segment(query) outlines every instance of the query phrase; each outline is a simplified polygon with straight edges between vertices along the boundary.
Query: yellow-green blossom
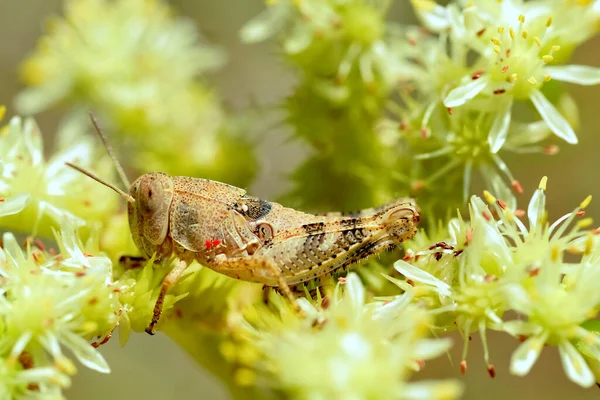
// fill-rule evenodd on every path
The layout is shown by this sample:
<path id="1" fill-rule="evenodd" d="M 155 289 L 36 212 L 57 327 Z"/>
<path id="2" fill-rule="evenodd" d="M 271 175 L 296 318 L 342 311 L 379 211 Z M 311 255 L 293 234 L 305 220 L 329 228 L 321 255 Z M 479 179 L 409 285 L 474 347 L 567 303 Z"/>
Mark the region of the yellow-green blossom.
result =
<path id="1" fill-rule="evenodd" d="M 567 9 L 574 8 L 583 16 L 590 11 L 591 2 L 585 5 L 567 4 L 558 9 L 540 5 L 532 6 L 519 0 L 508 0 L 500 2 L 483 1 L 484 5 L 495 3 L 494 7 L 480 7 L 471 4 L 459 10 L 456 4 L 452 4 L 446 11 L 447 24 L 453 34 L 478 53 L 479 57 L 473 65 L 473 71 L 462 78 L 443 100 L 448 108 L 458 107 L 477 98 L 480 103 L 490 102 L 498 111 L 497 120 L 489 134 L 489 142 L 493 152 L 497 152 L 504 144 L 511 118 L 513 101 L 529 99 L 552 132 L 569 143 L 577 143 L 577 138 L 571 126 L 542 92 L 543 83 L 554 80 L 585 85 L 595 85 L 600 83 L 600 69 L 580 65 L 552 66 L 555 54 L 561 50 L 561 37 L 569 38 L 570 30 L 577 31 L 582 27 L 572 23 L 573 13 L 563 12 L 563 7 Z M 594 30 L 588 25 L 590 31 L 589 37 Z M 419 6 L 425 2 L 416 2 Z"/>
<path id="2" fill-rule="evenodd" d="M 0 373 L 3 377 L 0 391 L 13 393 L 11 397 L 37 392 L 41 395 L 50 394 L 60 394 L 60 389 L 70 386 L 69 376 L 76 373 L 75 363 L 63 352 L 67 348 L 84 366 L 108 374 L 109 368 L 105 360 L 88 341 L 95 338 L 99 340 L 108 337 L 116 326 L 121 307 L 112 284 L 112 265 L 107 257 L 90 255 L 88 251 L 98 252 L 94 244 L 83 246 L 76 237 L 73 226 L 65 222 L 60 234 L 55 235 L 60 251 L 48 250 L 39 241 L 34 245 L 29 241 L 25 250 L 18 244 L 13 234 L 7 233 L 2 237 L 3 246 L 0 250 L 0 323 L 3 333 L 0 339 L 0 358 L 4 367 Z"/>
<path id="3" fill-rule="evenodd" d="M 600 277 L 600 265 L 596 256 L 596 231 L 587 230 L 592 220 L 581 218 L 592 197 L 587 198 L 574 210 L 551 224 L 547 222 L 545 203 L 546 178 L 543 178 L 527 209 L 528 228 L 521 219 L 526 213 L 485 192 L 485 197 L 489 207 L 478 197 L 473 197 L 470 204 L 470 223 L 459 219 L 451 221 L 448 228 L 449 237 L 421 250 L 409 250 L 406 260 L 397 262 L 396 269 L 406 277 L 404 281 L 394 280 L 409 296 L 423 300 L 438 317 L 436 323 L 442 330 L 451 329 L 455 323 L 466 337 L 474 330 L 479 330 L 484 347 L 484 356 L 492 373 L 485 333 L 487 327 L 527 339 L 514 352 L 511 363 L 511 372 L 520 375 L 528 374 L 545 344 L 558 346 L 565 371 L 570 379 L 583 386 L 590 386 L 596 381 L 583 355 L 589 358 L 592 368 L 600 359 L 600 337 L 584 328 L 583 323 L 597 316 L 600 298 L 595 286 Z M 514 311 L 527 319 L 506 319 L 505 311 Z M 465 372 L 468 342 L 466 338 L 461 367 Z M 566 253 L 581 255 L 580 261 L 567 259 Z M 573 342 L 582 343 L 578 349 Z"/>
<path id="4" fill-rule="evenodd" d="M 298 1 L 283 0 L 268 3 L 266 10 L 245 25 L 241 32 L 242 39 L 247 42 L 261 41 L 281 33 L 283 51 L 309 74 L 319 78 L 314 86 L 326 97 L 337 102 L 348 101 L 354 88 L 350 75 L 358 76 L 361 82 L 375 91 L 381 86 L 387 91 L 405 73 L 404 46 L 398 47 L 403 30 L 385 22 L 385 15 L 391 3 L 387 0 L 356 0 L 348 1 L 332 0 L 322 1 L 318 0 Z"/>
<path id="5" fill-rule="evenodd" d="M 89 223 L 99 223 L 118 208 L 118 199 L 106 192 L 105 188 L 64 164 L 68 161 L 73 162 L 85 168 L 94 165 L 94 169 L 110 179 L 113 168 L 107 156 L 97 157 L 96 152 L 97 146 L 90 137 L 86 137 L 79 133 L 76 140 L 62 147 L 47 161 L 44 159 L 42 137 L 36 123 L 30 118 L 24 120 L 19 117 L 13 117 L 9 123 L 0 129 L 0 198 L 0 226 L 50 236 L 52 223 L 57 227 L 66 217 L 79 226 Z M 71 135 L 66 128 L 58 135 Z"/>
<path id="6" fill-rule="evenodd" d="M 17 109 L 26 114 L 36 113 L 62 103 L 93 109 L 109 131 L 125 139 L 122 144 L 136 150 L 136 156 L 126 160 L 142 171 L 165 171 L 175 175 L 222 177 L 219 170 L 228 168 L 228 164 L 215 165 L 223 153 L 231 150 L 229 143 L 234 137 L 238 142 L 248 143 L 245 139 L 230 133 L 219 100 L 201 79 L 200 75 L 219 66 L 225 61 L 222 50 L 201 43 L 200 36 L 192 22 L 183 18 L 174 17 L 172 8 L 162 0 L 65 0 L 64 17 L 53 18 L 47 25 L 47 35 L 41 38 L 36 49 L 23 64 L 21 70 L 23 79 L 28 87 L 16 99 Z M 238 151 L 249 149 L 241 145 Z M 254 165 L 246 165 L 252 172 Z"/>
<path id="7" fill-rule="evenodd" d="M 244 318 L 237 323 L 233 334 L 237 347 L 226 346 L 222 349 L 238 367 L 237 377 L 238 383 L 276 391 L 296 399 L 325 398 L 363 399 L 369 398 L 448 399 L 457 397 L 461 391 L 456 381 L 406 383 L 413 371 L 419 369 L 420 363 L 445 351 L 450 343 L 446 340 L 425 339 L 429 320 L 424 310 L 410 304 L 407 296 L 389 303 L 379 302 L 365 304 L 365 289 L 356 274 L 352 273 L 345 279 L 344 290 L 339 286 L 329 298 L 318 297 L 317 303 L 304 299 L 297 300 L 304 315 L 300 315 L 279 295 L 271 296 L 272 310 L 258 306 L 244 313 Z"/>

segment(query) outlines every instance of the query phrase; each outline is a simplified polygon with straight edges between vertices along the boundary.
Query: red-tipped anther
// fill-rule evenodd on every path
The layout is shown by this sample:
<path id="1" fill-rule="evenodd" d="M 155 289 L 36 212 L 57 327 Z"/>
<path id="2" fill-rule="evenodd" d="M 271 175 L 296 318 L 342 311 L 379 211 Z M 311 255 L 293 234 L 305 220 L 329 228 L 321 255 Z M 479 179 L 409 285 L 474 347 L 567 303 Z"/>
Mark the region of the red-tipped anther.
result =
<path id="1" fill-rule="evenodd" d="M 422 370 L 425 366 L 425 360 L 421 359 L 417 360 L 416 361 L 419 367 L 419 370 Z"/>
<path id="2" fill-rule="evenodd" d="M 576 212 L 576 216 L 583 216 L 585 215 L 585 211 L 584 210 L 580 210 Z"/>
<path id="3" fill-rule="evenodd" d="M 520 218 L 524 217 L 526 215 L 525 211 L 521 209 L 517 209 L 516 211 L 515 209 L 515 216 L 519 217 Z"/>
<path id="4" fill-rule="evenodd" d="M 498 198 L 497 203 L 502 210 L 505 210 L 507 206 L 506 203 L 499 199 Z"/>
<path id="5" fill-rule="evenodd" d="M 462 360 L 460 363 L 460 371 L 463 376 L 466 374 L 467 370 L 467 362 L 466 360 Z"/>
<path id="6" fill-rule="evenodd" d="M 5 200 L 5 198 L 4 197 L 0 197 L 0 202 L 4 202 Z"/>
<path id="7" fill-rule="evenodd" d="M 473 229 L 474 228 L 470 227 L 467 229 L 466 236 L 466 241 L 465 245 L 469 245 L 472 240 L 473 234 Z"/>
<path id="8" fill-rule="evenodd" d="M 486 29 L 487 28 L 483 28 L 477 32 L 476 33 L 477 36 L 480 37 L 485 33 Z"/>
<path id="9" fill-rule="evenodd" d="M 484 70 L 482 69 L 480 69 L 476 71 L 475 72 L 472 76 L 472 80 L 476 80 L 480 78 L 484 72 Z"/>
<path id="10" fill-rule="evenodd" d="M 339 283 L 344 284 L 346 283 L 346 278 L 344 277 L 339 277 L 338 280 Z"/>
<path id="11" fill-rule="evenodd" d="M 422 180 L 415 180 L 411 185 L 411 189 L 414 191 L 419 191 L 423 189 L 425 185 L 424 181 Z"/>
<path id="12" fill-rule="evenodd" d="M 482 215 L 487 221 L 491 221 L 492 217 L 491 216 L 487 211 L 484 211 L 483 210 Z"/>
<path id="13" fill-rule="evenodd" d="M 501 70 L 504 74 L 505 73 L 508 71 L 509 67 L 508 65 L 504 66 L 503 66 Z"/>
<path id="14" fill-rule="evenodd" d="M 406 131 L 408 127 L 408 123 L 405 121 L 401 121 L 400 126 L 399 124 L 399 129 L 402 131 Z"/>
<path id="15" fill-rule="evenodd" d="M 492 364 L 491 364 L 487 366 L 487 370 L 490 377 L 491 378 L 495 378 L 496 374 L 494 365 Z"/>
<path id="16" fill-rule="evenodd" d="M 422 127 L 420 131 L 422 140 L 423 139 L 427 139 L 428 137 L 428 128 L 426 127 Z"/>
<path id="17" fill-rule="evenodd" d="M 493 93 L 495 95 L 499 95 L 504 93 L 507 91 L 504 89 L 496 89 L 498 90 L 494 90 Z"/>
<path id="18" fill-rule="evenodd" d="M 522 194 L 523 192 L 522 186 L 518 180 L 514 180 L 511 184 L 513 188 L 518 194 Z"/>
<path id="19" fill-rule="evenodd" d="M 407 283 L 411 286 L 414 286 L 415 285 L 413 280 L 409 279 L 407 279 L 406 282 Z"/>
<path id="20" fill-rule="evenodd" d="M 35 246 L 42 251 L 45 251 L 46 248 L 44 244 L 41 240 L 37 239 L 35 239 L 34 242 Z"/>
<path id="21" fill-rule="evenodd" d="M 329 297 L 325 296 L 322 300 L 321 302 L 321 306 L 323 309 L 327 309 L 329 307 L 330 303 Z"/>
<path id="22" fill-rule="evenodd" d="M 411 46 L 416 46 L 417 44 L 417 43 L 416 39 L 412 38 L 408 38 L 408 41 Z"/>
<path id="23" fill-rule="evenodd" d="M 549 145 L 545 147 L 544 146 L 543 153 L 546 155 L 556 155 L 559 151 L 560 149 L 558 145 Z"/>
<path id="24" fill-rule="evenodd" d="M 452 116 L 452 108 L 450 107 L 448 107 L 447 110 L 450 116 L 451 114 Z"/>

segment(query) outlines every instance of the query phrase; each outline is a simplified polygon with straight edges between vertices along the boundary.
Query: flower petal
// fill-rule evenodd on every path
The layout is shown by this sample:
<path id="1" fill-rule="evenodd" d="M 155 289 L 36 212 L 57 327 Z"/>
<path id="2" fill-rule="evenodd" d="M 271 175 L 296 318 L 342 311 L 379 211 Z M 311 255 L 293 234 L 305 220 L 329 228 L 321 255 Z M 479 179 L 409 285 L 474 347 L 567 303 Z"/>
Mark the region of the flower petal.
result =
<path id="1" fill-rule="evenodd" d="M 476 96 L 484 89 L 487 84 L 488 80 L 486 77 L 484 77 L 474 80 L 470 80 L 465 84 L 459 86 L 455 88 L 448 94 L 444 100 L 444 105 L 447 107 L 457 107 L 462 105 Z"/>
<path id="2" fill-rule="evenodd" d="M 398 260 L 394 265 L 395 269 L 406 277 L 413 280 L 433 286 L 437 288 L 440 295 L 447 296 L 451 295 L 451 289 L 449 285 L 435 277 L 427 272 L 420 269 L 402 260 Z"/>
<path id="3" fill-rule="evenodd" d="M 501 149 L 505 142 L 507 137 L 510 124 L 511 120 L 512 103 L 512 99 L 506 102 L 501 109 L 498 114 L 490 130 L 488 138 L 488 142 L 492 153 L 497 153 Z"/>
<path id="4" fill-rule="evenodd" d="M 583 387 L 591 387 L 595 382 L 595 378 L 583 357 L 568 340 L 564 340 L 559 345 L 559 350 L 563 367 L 569 379 Z"/>
<path id="5" fill-rule="evenodd" d="M 404 400 L 419 400 L 442 399 L 448 400 L 451 399 L 459 398 L 463 392 L 463 387 L 461 383 L 456 380 L 446 380 L 442 381 L 426 381 L 412 382 L 402 389 L 402 394 L 398 397 Z"/>
<path id="6" fill-rule="evenodd" d="M 280 2 L 268 7 L 260 14 L 249 21 L 241 28 L 240 33 L 241 40 L 246 43 L 253 43 L 260 42 L 274 35 L 285 26 L 286 20 L 285 16 L 286 16 L 289 10 L 288 2 Z"/>
<path id="7" fill-rule="evenodd" d="M 522 376 L 527 375 L 538 358 L 545 342 L 544 338 L 536 336 L 533 336 L 521 344 L 512 355 L 511 359 L 510 372 L 515 375 Z"/>
<path id="8" fill-rule="evenodd" d="M 600 84 L 600 68 L 581 65 L 566 65 L 564 66 L 550 66 L 545 68 L 544 71 L 548 73 L 552 79 L 565 82 L 573 83 L 581 85 L 595 85 Z"/>
<path id="9" fill-rule="evenodd" d="M 18 195 L 9 197 L 0 202 L 0 217 L 3 216 L 12 215 L 20 212 L 29 204 L 31 200 L 31 196 L 27 193 L 23 193 Z"/>
<path id="10" fill-rule="evenodd" d="M 365 292 L 364 287 L 359 277 L 356 273 L 350 273 L 347 277 L 345 290 L 346 298 L 351 301 L 356 312 L 360 312 L 364 306 Z"/>
<path id="11" fill-rule="evenodd" d="M 534 233 L 539 225 L 541 225 L 542 219 L 545 215 L 545 205 L 546 199 L 544 191 L 540 188 L 535 191 L 532 197 L 528 206 L 527 213 L 529 220 L 530 227 L 529 232 Z"/>
<path id="12" fill-rule="evenodd" d="M 421 18 L 424 25 L 430 30 L 434 32 L 439 32 L 445 30 L 450 27 L 449 16 L 446 8 L 441 6 L 430 0 L 410 0 L 417 16 Z"/>
<path id="13" fill-rule="evenodd" d="M 89 368 L 102 373 L 109 373 L 110 369 L 107 363 L 101 354 L 89 343 L 81 337 L 69 331 L 61 331 L 60 339 L 73 353 L 81 363 Z"/>
<path id="14" fill-rule="evenodd" d="M 567 121 L 551 103 L 546 98 L 538 89 L 531 92 L 530 98 L 539 113 L 550 129 L 559 137 L 571 144 L 577 144 L 578 140 L 572 128 Z"/>

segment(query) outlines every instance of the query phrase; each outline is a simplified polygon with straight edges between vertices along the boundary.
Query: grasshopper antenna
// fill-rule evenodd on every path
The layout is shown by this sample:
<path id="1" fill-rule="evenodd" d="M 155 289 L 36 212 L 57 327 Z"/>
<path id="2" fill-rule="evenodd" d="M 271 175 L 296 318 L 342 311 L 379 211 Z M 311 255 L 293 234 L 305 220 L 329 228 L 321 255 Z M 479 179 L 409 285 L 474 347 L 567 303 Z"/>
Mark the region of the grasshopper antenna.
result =
<path id="1" fill-rule="evenodd" d="M 131 203 L 135 203 L 135 199 L 130 195 L 125 192 L 114 185 L 107 182 L 100 178 L 94 174 L 80 167 L 69 162 L 65 162 L 65 164 L 74 169 L 91 178 L 115 191 L 129 202 Z"/>
<path id="2" fill-rule="evenodd" d="M 98 135 L 102 141 L 106 150 L 111 158 L 120 177 L 126 188 L 130 188 L 131 185 L 121 165 L 115 155 L 106 137 L 103 133 L 95 116 L 93 112 L 89 110 L 89 115 L 92 123 Z M 97 178 L 88 173 L 85 172 L 80 169 L 75 167 L 71 165 L 73 167 L 102 183 L 107 186 L 112 188 L 112 186 L 106 183 L 101 181 Z"/>

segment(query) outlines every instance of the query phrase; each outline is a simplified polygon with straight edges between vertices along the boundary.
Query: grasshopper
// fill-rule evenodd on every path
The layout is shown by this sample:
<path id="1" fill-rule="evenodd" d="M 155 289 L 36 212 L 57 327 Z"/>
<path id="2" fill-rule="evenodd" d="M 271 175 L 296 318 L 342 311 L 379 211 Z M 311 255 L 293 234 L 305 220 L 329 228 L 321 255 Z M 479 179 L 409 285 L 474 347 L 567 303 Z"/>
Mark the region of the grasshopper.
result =
<path id="1" fill-rule="evenodd" d="M 68 165 L 114 190 L 127 200 L 130 231 L 135 244 L 146 257 L 154 257 L 159 262 L 176 257 L 175 267 L 164 278 L 147 333 L 152 334 L 161 315 L 164 298 L 168 290 L 193 261 L 233 278 L 257 283 L 276 288 L 294 302 L 295 300 L 290 288 L 342 269 L 412 238 L 416 234 L 419 217 L 418 207 L 411 198 L 402 198 L 374 209 L 368 209 L 352 214 L 333 213 L 325 215 L 313 215 L 248 195 L 244 189 L 212 180 L 180 176 L 173 176 L 160 172 L 147 173 L 139 177 L 130 186 L 124 173 L 94 116 L 90 114 L 94 126 L 112 159 L 125 185 L 130 187 L 128 193 L 73 164 Z"/>

